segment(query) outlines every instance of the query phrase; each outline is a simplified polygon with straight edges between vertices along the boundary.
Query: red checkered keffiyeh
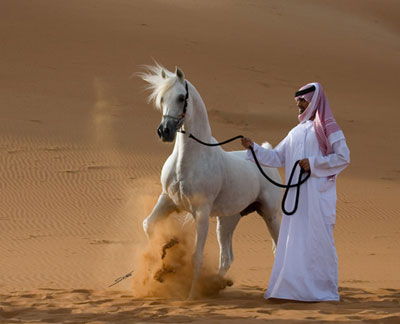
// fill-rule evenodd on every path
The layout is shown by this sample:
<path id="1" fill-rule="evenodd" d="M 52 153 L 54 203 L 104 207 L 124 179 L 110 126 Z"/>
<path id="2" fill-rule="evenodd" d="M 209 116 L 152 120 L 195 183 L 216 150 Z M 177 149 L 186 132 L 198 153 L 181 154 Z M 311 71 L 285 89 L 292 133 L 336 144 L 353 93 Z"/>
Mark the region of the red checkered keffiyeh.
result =
<path id="1" fill-rule="evenodd" d="M 316 82 L 310 83 L 300 88 L 299 91 L 315 86 L 315 90 L 314 91 L 294 98 L 296 99 L 303 98 L 310 104 L 302 114 L 298 116 L 300 123 L 304 123 L 315 115 L 314 122 L 314 128 L 322 154 L 327 155 L 333 153 L 332 145 L 339 140 L 344 139 L 344 135 L 341 129 L 337 123 L 330 109 L 327 98 L 320 84 Z"/>

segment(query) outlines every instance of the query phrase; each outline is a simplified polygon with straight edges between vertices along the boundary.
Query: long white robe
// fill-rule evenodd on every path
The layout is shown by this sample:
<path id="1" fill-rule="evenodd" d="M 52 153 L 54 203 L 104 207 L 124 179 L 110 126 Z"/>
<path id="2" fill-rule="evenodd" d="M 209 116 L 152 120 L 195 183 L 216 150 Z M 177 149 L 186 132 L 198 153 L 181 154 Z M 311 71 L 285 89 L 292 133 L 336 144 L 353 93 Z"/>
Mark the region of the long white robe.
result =
<path id="1" fill-rule="evenodd" d="M 312 120 L 297 125 L 275 149 L 267 149 L 255 144 L 254 149 L 257 157 L 261 164 L 272 167 L 280 167 L 285 166 L 286 179 L 288 179 L 293 166 L 296 161 L 307 157 L 310 161 L 311 177 L 301 186 L 298 209 L 292 216 L 283 215 L 280 230 L 274 264 L 268 288 L 265 294 L 265 298 L 276 298 L 306 301 L 316 301 L 339 300 L 338 287 L 338 267 L 336 250 L 333 237 L 333 231 L 336 215 L 336 182 L 333 176 L 339 173 L 350 163 L 350 154 L 345 139 L 339 140 L 333 144 L 333 153 L 324 157 L 320 151 Z M 293 210 L 296 188 L 291 188 L 286 201 L 286 210 Z M 297 184 L 299 169 L 298 167 L 292 182 Z M 249 150 L 248 158 L 253 159 Z"/>

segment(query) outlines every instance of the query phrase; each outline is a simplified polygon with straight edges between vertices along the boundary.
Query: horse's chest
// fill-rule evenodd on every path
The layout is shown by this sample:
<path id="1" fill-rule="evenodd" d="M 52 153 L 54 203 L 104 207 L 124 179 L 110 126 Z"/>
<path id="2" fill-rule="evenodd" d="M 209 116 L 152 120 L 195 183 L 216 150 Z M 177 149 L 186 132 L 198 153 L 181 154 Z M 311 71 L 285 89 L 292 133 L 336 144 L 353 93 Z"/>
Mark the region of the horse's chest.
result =
<path id="1" fill-rule="evenodd" d="M 202 204 L 201 199 L 209 196 L 213 190 L 209 189 L 211 182 L 214 180 L 202 172 L 199 172 L 199 168 L 177 168 L 171 177 L 168 186 L 168 193 L 171 198 L 178 207 L 183 210 L 191 211 L 193 207 Z"/>
<path id="2" fill-rule="evenodd" d="M 181 209 L 186 210 L 190 210 L 191 208 L 191 203 L 192 189 L 190 185 L 187 180 L 179 179 L 175 177 L 169 184 L 167 189 L 168 193 L 168 194 L 175 204 L 177 206 Z"/>

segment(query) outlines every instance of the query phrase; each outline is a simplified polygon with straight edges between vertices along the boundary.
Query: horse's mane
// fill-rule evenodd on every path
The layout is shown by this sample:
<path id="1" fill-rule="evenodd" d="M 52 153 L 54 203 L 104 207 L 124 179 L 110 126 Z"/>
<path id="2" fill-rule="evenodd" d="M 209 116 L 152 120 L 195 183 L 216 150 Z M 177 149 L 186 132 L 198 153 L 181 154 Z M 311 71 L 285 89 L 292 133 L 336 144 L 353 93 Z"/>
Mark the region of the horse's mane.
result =
<path id="1" fill-rule="evenodd" d="M 145 72 L 139 73 L 138 72 L 138 76 L 150 84 L 145 88 L 151 91 L 151 94 L 149 96 L 148 101 L 153 103 L 157 109 L 161 109 L 161 99 L 164 94 L 173 86 L 178 79 L 176 75 L 157 63 L 154 65 L 144 65 Z M 165 78 L 163 77 L 162 73 L 165 73 Z"/>

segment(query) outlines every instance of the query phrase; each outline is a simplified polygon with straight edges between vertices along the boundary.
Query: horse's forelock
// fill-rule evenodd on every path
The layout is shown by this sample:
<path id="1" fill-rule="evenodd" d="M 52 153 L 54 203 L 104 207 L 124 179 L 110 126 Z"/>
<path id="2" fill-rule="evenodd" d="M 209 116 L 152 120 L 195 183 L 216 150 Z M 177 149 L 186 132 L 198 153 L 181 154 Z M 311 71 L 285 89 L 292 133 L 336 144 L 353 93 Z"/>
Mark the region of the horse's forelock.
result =
<path id="1" fill-rule="evenodd" d="M 146 89 L 151 91 L 148 100 L 149 102 L 153 102 L 157 109 L 161 109 L 161 99 L 164 94 L 175 84 L 178 79 L 176 75 L 157 63 L 154 65 L 148 66 L 150 65 L 145 66 L 146 71 L 142 73 L 139 73 L 139 77 L 140 77 L 149 84 Z M 166 76 L 165 79 L 162 75 L 162 71 L 164 71 Z"/>

